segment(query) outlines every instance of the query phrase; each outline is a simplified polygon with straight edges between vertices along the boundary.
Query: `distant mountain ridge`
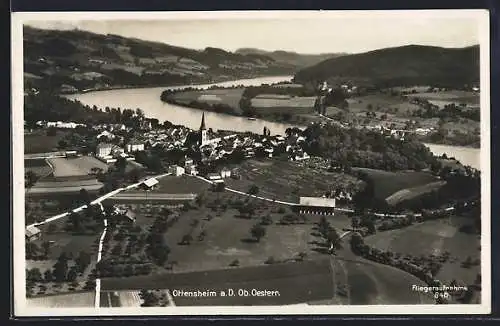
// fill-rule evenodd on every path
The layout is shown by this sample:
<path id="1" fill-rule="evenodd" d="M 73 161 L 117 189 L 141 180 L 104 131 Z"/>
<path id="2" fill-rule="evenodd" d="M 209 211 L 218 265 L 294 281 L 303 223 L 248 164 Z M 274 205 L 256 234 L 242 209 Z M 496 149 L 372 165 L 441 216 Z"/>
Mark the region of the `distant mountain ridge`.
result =
<path id="1" fill-rule="evenodd" d="M 363 82 L 368 84 L 391 85 L 433 85 L 454 86 L 477 83 L 479 79 L 479 45 L 462 48 L 447 48 L 417 45 L 409 45 L 397 47 L 381 49 L 358 54 L 353 54 L 325 60 L 313 66 L 305 68 L 297 72 L 294 79 L 299 83 L 316 82 L 327 80 Z"/>
<path id="2" fill-rule="evenodd" d="M 274 51 L 267 51 L 259 49 L 253 48 L 241 48 L 234 51 L 237 53 L 246 55 L 257 54 L 266 56 L 271 58 L 278 62 L 289 64 L 302 68 L 314 65 L 320 62 L 325 60 L 342 56 L 347 54 L 345 53 L 332 53 L 310 54 L 306 54 L 289 51 L 278 50 Z"/>
<path id="3" fill-rule="evenodd" d="M 135 38 L 129 38 L 111 34 L 105 35 L 79 30 L 47 30 L 24 26 L 24 66 L 28 84 L 43 88 L 48 80 L 53 90 L 63 86 L 69 89 L 79 89 L 128 86 L 146 86 L 206 82 L 274 75 L 289 75 L 297 71 L 297 67 L 291 64 L 276 61 L 272 58 L 262 54 L 239 54 L 212 47 L 208 47 L 201 51 L 157 42 L 146 41 Z"/>

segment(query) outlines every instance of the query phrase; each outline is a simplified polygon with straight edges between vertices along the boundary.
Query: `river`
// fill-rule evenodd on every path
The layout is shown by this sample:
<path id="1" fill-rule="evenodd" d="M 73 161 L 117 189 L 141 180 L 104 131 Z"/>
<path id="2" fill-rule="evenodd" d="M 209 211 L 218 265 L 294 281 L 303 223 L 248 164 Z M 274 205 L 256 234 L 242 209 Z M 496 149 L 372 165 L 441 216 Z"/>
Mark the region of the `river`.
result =
<path id="1" fill-rule="evenodd" d="M 445 153 L 449 158 L 453 157 L 463 164 L 479 170 L 481 169 L 480 156 L 481 149 L 477 148 L 473 148 L 457 146 L 446 145 L 434 144 L 430 144 L 426 143 L 425 145 L 429 148 L 434 155 L 440 156 Z"/>
<path id="2" fill-rule="evenodd" d="M 104 108 L 107 106 L 111 108 L 132 109 L 140 108 L 144 113 L 146 117 L 155 118 L 162 122 L 167 120 L 175 124 L 183 125 L 190 128 L 195 129 L 200 127 L 202 111 L 197 109 L 193 109 L 172 104 L 162 102 L 160 98 L 162 92 L 167 89 L 180 89 L 188 87 L 193 87 L 205 89 L 213 85 L 227 87 L 239 85 L 248 86 L 258 86 L 265 83 L 269 84 L 284 81 L 290 81 L 293 76 L 272 76 L 270 77 L 264 77 L 223 82 L 211 84 L 179 86 L 107 90 L 68 95 L 66 97 L 70 99 L 76 99 L 87 105 L 91 106 L 95 105 L 100 108 Z M 270 130 L 272 134 L 283 134 L 288 127 L 293 127 L 293 125 L 259 120 L 248 120 L 247 118 L 234 116 L 218 113 L 205 111 L 205 120 L 207 128 L 211 128 L 214 130 L 230 130 L 242 132 L 248 131 L 261 134 L 265 125 Z"/>
<path id="3" fill-rule="evenodd" d="M 132 109 L 141 108 L 147 117 L 155 118 L 162 122 L 167 120 L 175 124 L 183 125 L 193 129 L 199 128 L 203 111 L 162 102 L 160 98 L 162 92 L 167 89 L 180 89 L 191 86 L 205 89 L 213 85 L 226 87 L 239 85 L 248 86 L 258 86 L 265 83 L 269 84 L 284 81 L 290 81 L 293 76 L 272 76 L 249 79 L 244 79 L 211 84 L 164 87 L 158 87 L 110 90 L 90 92 L 80 94 L 66 95 L 70 99 L 76 99 L 89 106 L 95 105 L 100 108 L 108 107 L 113 108 Z M 285 129 L 294 125 L 260 120 L 250 120 L 246 118 L 205 111 L 206 126 L 215 130 L 230 130 L 242 132 L 248 131 L 261 134 L 265 126 L 270 129 L 272 134 L 284 134 Z M 436 156 L 445 153 L 450 157 L 454 157 L 464 164 L 480 170 L 480 150 L 476 148 L 470 148 L 444 145 L 426 144 Z"/>

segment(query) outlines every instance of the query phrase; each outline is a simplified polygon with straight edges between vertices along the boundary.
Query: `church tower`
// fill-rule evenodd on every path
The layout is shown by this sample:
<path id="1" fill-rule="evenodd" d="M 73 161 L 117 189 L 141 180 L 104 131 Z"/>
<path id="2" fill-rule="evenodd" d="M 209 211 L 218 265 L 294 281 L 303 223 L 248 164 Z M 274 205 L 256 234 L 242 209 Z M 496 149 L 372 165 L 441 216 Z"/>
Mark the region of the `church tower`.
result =
<path id="1" fill-rule="evenodd" d="M 200 136 L 199 142 L 200 146 L 201 146 L 205 145 L 208 141 L 208 136 L 205 123 L 205 117 L 203 112 L 202 117 L 202 119 L 199 134 L 199 138 Z"/>

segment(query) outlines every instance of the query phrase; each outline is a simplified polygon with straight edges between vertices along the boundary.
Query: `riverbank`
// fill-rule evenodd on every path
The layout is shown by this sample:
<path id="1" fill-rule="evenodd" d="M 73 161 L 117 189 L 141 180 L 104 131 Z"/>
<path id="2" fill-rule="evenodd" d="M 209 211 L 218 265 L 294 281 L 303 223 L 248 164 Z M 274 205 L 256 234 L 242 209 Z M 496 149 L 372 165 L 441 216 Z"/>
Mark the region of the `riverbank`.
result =
<path id="1" fill-rule="evenodd" d="M 100 108 L 108 107 L 112 108 L 131 109 L 141 108 L 146 116 L 150 118 L 155 118 L 162 122 L 166 120 L 176 125 L 182 125 L 195 130 L 199 128 L 201 120 L 201 110 L 195 109 L 188 106 L 183 106 L 166 103 L 161 101 L 160 97 L 165 88 L 161 87 L 149 88 L 144 88 L 106 90 L 81 94 L 65 95 L 69 100 L 78 100 L 83 104 L 91 107 L 94 105 Z M 271 118 L 267 120 L 262 119 L 250 120 L 245 117 L 214 112 L 205 112 L 206 127 L 215 130 L 229 130 L 237 132 L 250 132 L 260 135 L 265 127 L 270 130 L 272 135 L 284 135 L 287 128 L 304 127 L 307 123 L 279 122 Z M 201 84 L 196 87 L 206 89 L 212 86 L 223 86 L 227 87 L 231 85 L 256 86 L 264 84 L 270 84 L 291 80 L 292 76 L 273 76 L 263 78 L 226 81 L 218 84 Z M 458 147 L 476 153 L 469 155 L 472 159 L 472 165 L 468 159 L 466 164 L 479 169 L 480 153 L 479 148 Z M 449 146 L 446 155 L 461 160 L 461 156 L 457 155 L 457 147 Z M 172 89 L 179 89 L 191 87 L 195 85 L 180 85 L 176 86 L 168 86 Z M 326 121 L 318 115 L 316 121 Z M 441 152 L 434 154 L 441 156 Z"/>
<path id="2" fill-rule="evenodd" d="M 184 82 L 176 83 L 157 84 L 137 85 L 120 85 L 97 87 L 80 90 L 73 92 L 69 92 L 59 93 L 58 95 L 62 96 L 66 96 L 98 92 L 118 90 L 124 90 L 143 89 L 164 87 L 167 88 L 177 88 L 181 89 L 191 87 L 202 86 L 210 84 L 214 84 L 230 82 L 242 80 L 248 80 L 258 78 L 265 78 L 282 77 L 285 75 L 265 74 L 254 74 L 256 75 L 247 76 L 243 78 L 239 79 L 221 77 L 221 76 L 213 78 L 209 80 L 202 80 L 191 83 L 186 85 Z"/>
<path id="3" fill-rule="evenodd" d="M 241 114 L 237 113 L 233 110 L 227 110 L 223 111 L 214 106 L 207 104 L 202 107 L 197 107 L 190 104 L 185 103 L 171 99 L 161 100 L 166 103 L 181 107 L 195 110 L 213 112 L 213 113 L 222 114 L 246 119 L 249 121 L 257 121 L 257 119 L 261 121 L 265 121 L 275 123 L 292 124 L 300 129 L 307 128 L 308 125 L 315 120 L 318 120 L 314 114 L 311 114 L 309 121 L 299 121 L 293 117 L 288 121 L 284 119 L 274 118 L 270 116 L 248 117 Z M 308 119 L 303 117 L 302 117 L 302 119 Z"/>

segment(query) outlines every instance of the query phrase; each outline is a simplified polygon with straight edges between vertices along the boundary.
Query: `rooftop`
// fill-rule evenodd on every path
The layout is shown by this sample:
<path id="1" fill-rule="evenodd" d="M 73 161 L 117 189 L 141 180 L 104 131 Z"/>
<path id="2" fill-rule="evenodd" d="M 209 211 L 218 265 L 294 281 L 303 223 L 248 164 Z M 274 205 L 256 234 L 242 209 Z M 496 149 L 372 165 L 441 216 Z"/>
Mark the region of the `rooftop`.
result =
<path id="1" fill-rule="evenodd" d="M 334 198 L 316 197 L 300 197 L 299 202 L 300 205 L 309 206 L 331 207 L 335 207 L 335 200 Z"/>
<path id="2" fill-rule="evenodd" d="M 35 226 L 30 226 L 26 228 L 26 236 L 30 237 L 37 234 L 41 233 L 41 230 Z"/>
<path id="3" fill-rule="evenodd" d="M 148 179 L 142 182 L 145 186 L 150 187 L 151 187 L 159 183 L 159 181 L 155 178 L 151 178 L 149 179 Z"/>

